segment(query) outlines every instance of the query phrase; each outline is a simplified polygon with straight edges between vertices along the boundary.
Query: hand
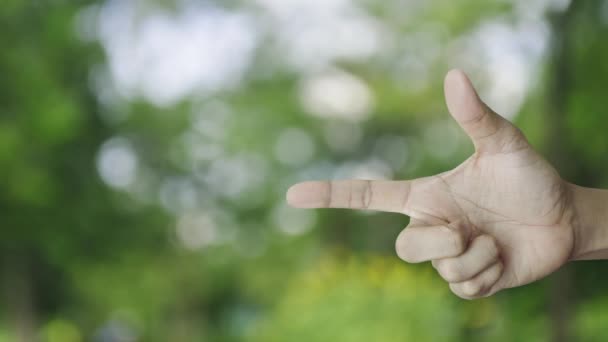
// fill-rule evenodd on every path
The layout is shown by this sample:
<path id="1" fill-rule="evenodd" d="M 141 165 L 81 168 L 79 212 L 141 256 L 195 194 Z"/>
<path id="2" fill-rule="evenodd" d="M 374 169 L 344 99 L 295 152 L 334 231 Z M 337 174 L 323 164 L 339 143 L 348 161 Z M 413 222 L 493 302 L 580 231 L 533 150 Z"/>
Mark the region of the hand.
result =
<path id="1" fill-rule="evenodd" d="M 475 144 L 475 154 L 454 169 L 434 176 L 406 181 L 373 181 L 359 180 L 302 182 L 288 189 L 287 200 L 292 206 L 303 208 L 337 208 L 368 209 L 402 213 L 411 217 L 409 226 L 401 232 L 396 241 L 397 254 L 404 260 L 410 262 L 430 261 L 455 294 L 466 299 L 489 296 L 501 290 L 526 284 L 548 275 L 570 259 L 574 248 L 574 227 L 575 214 L 570 188 L 549 163 L 533 150 L 519 129 L 487 107 L 480 99 L 466 75 L 462 71 L 454 70 L 448 73 L 445 80 L 445 95 L 449 112 Z"/>

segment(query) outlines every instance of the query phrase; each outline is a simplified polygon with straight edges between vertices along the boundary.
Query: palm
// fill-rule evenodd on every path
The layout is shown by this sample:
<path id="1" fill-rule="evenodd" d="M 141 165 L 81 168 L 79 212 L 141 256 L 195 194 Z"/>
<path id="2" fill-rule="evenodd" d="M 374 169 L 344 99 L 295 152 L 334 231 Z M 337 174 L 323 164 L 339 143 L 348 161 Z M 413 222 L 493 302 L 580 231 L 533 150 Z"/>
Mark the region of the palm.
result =
<path id="1" fill-rule="evenodd" d="M 481 102 L 467 77 L 460 71 L 448 73 L 445 84 L 446 101 L 451 114 L 472 140 L 476 150 L 475 154 L 453 170 L 435 176 L 408 181 L 344 181 L 306 182 L 295 185 L 288 191 L 288 201 L 298 208 L 323 208 L 330 207 L 379 210 L 403 213 L 411 217 L 410 225 L 398 236 L 396 249 L 400 257 L 409 262 L 431 261 L 442 277 L 449 282 L 453 292 L 466 299 L 490 295 L 502 289 L 522 285 L 548 275 L 568 260 L 574 245 L 572 225 L 573 211 L 566 186 L 553 167 L 534 151 L 520 131 Z"/>
<path id="2" fill-rule="evenodd" d="M 411 189 L 411 196 L 420 199 L 409 214 L 415 221 L 430 224 L 459 221 L 466 222 L 472 230 L 472 234 L 488 234 L 494 237 L 499 245 L 505 268 L 500 280 L 502 287 L 514 287 L 534 281 L 552 272 L 567 261 L 573 246 L 572 230 L 569 221 L 571 216 L 567 193 L 564 183 L 551 166 L 531 149 L 526 148 L 513 153 L 473 156 L 453 170 L 427 179 Z"/>

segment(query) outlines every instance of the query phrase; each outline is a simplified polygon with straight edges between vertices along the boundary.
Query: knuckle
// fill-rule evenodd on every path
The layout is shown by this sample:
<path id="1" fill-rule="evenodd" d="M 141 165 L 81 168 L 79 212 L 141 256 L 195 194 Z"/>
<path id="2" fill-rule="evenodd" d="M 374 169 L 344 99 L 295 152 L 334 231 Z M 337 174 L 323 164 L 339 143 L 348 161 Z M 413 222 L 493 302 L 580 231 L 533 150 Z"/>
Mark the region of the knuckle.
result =
<path id="1" fill-rule="evenodd" d="M 398 257 L 402 260 L 407 262 L 411 262 L 410 259 L 410 257 L 406 251 L 406 249 L 402 248 L 402 247 L 398 242 L 396 245 L 396 253 Z"/>
<path id="2" fill-rule="evenodd" d="M 463 282 L 461 286 L 461 290 L 464 295 L 470 297 L 474 297 L 479 296 L 482 292 L 482 284 L 475 280 L 469 280 L 464 282 Z"/>
<path id="3" fill-rule="evenodd" d="M 446 281 L 451 282 L 458 282 L 462 280 L 462 268 L 460 264 L 457 260 L 451 259 L 443 260 L 437 263 L 437 266 L 440 274 Z"/>
<path id="4" fill-rule="evenodd" d="M 482 243 L 486 246 L 488 253 L 492 259 L 498 257 L 499 251 L 499 247 L 497 242 L 496 239 L 489 235 L 483 235 L 478 238 L 482 239 Z"/>
<path id="5" fill-rule="evenodd" d="M 324 207 L 331 207 L 332 202 L 333 188 L 333 182 L 331 181 L 324 181 L 322 184 L 322 188 L 324 189 L 322 197 L 322 202 Z"/>
<path id="6" fill-rule="evenodd" d="M 480 235 L 476 238 L 479 242 L 484 244 L 490 246 L 493 244 L 494 244 L 494 240 L 491 236 L 487 234 L 482 234 L 484 235 Z"/>
<path id="7" fill-rule="evenodd" d="M 361 199 L 362 207 L 363 209 L 367 209 L 369 208 L 372 201 L 373 194 L 371 181 L 367 180 L 368 181 L 364 181 L 363 191 L 361 193 Z"/>
<path id="8" fill-rule="evenodd" d="M 408 210 L 409 206 L 410 195 L 411 195 L 413 185 L 409 182 L 404 182 L 402 183 L 403 189 L 402 191 L 403 195 L 401 206 L 401 208 L 402 212 L 406 212 Z"/>
<path id="9" fill-rule="evenodd" d="M 454 294 L 462 299 L 466 300 L 470 300 L 474 299 L 473 297 L 465 295 L 461 290 L 460 287 L 461 284 L 449 284 L 449 287 L 452 292 Z"/>
<path id="10" fill-rule="evenodd" d="M 497 265 L 497 273 L 499 276 L 499 277 L 503 274 L 504 268 L 504 266 L 503 262 L 499 261 Z"/>
<path id="11" fill-rule="evenodd" d="M 400 259 L 409 263 L 416 263 L 421 262 L 416 254 L 416 253 L 409 252 L 407 249 L 398 249 L 397 251 L 397 255 L 398 255 Z"/>
<path id="12" fill-rule="evenodd" d="M 397 254 L 399 258 L 407 262 L 412 263 L 418 262 L 418 257 L 415 249 L 412 245 L 411 240 L 407 231 L 403 231 L 398 237 L 395 244 L 395 249 Z"/>
<path id="13" fill-rule="evenodd" d="M 450 247 L 454 250 L 455 256 L 463 253 L 466 247 L 466 243 L 465 238 L 459 231 L 456 231 L 452 229 L 447 228 L 445 228 L 449 230 L 449 234 L 447 236 L 449 244 Z"/>

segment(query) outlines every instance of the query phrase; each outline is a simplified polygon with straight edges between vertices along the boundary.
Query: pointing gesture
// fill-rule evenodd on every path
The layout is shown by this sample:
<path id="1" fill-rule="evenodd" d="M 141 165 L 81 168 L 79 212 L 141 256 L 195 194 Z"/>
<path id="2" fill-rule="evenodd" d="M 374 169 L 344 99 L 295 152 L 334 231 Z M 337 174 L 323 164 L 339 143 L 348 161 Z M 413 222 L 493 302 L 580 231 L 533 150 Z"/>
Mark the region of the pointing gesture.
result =
<path id="1" fill-rule="evenodd" d="M 396 243 L 397 254 L 407 262 L 430 261 L 455 294 L 466 299 L 488 296 L 502 289 L 523 285 L 541 278 L 556 270 L 572 256 L 574 245 L 574 208 L 572 204 L 570 187 L 560 177 L 553 167 L 531 148 L 521 131 L 489 108 L 481 101 L 467 76 L 462 71 L 452 70 L 445 78 L 445 94 L 447 106 L 452 116 L 471 139 L 476 153 L 454 169 L 431 177 L 404 181 L 372 181 L 362 180 L 316 181 L 299 183 L 288 189 L 287 200 L 292 206 L 302 208 L 337 208 L 366 209 L 402 213 L 411 217 L 410 225 L 400 233 Z"/>

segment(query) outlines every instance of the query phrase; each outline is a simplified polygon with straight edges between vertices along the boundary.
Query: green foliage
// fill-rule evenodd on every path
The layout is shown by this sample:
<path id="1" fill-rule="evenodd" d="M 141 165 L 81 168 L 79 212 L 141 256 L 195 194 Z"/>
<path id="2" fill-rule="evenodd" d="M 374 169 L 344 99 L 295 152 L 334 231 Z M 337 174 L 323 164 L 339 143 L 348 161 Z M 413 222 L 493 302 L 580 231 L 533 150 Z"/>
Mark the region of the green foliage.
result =
<path id="1" fill-rule="evenodd" d="M 466 322 L 466 314 L 462 314 L 448 294 L 447 287 L 439 283 L 429 269 L 405 268 L 393 258 L 381 257 L 362 258 L 358 257 L 345 258 L 340 256 L 321 259 L 312 269 L 290 279 L 288 289 L 276 306 L 275 312 L 257 327 L 255 333 L 255 341 L 318 341 L 337 340 L 360 341 L 376 340 L 380 341 L 399 340 L 449 341 L 456 340 L 462 326 L 469 323 L 483 325 L 489 322 Z"/>
<path id="2" fill-rule="evenodd" d="M 369 168 L 395 178 L 410 178 L 447 170 L 469 155 L 472 147 L 447 116 L 442 99 L 442 78 L 449 66 L 463 64 L 481 86 L 488 82 L 490 66 L 480 53 L 471 59 L 468 49 L 483 42 L 475 35 L 483 24 L 516 22 L 522 15 L 520 5 L 504 1 L 356 1 L 354 14 L 363 13 L 373 19 L 386 41 L 380 54 L 359 58 L 337 57 L 329 67 L 336 75 L 361 82 L 372 98 L 365 117 L 357 118 L 311 115 L 302 94 L 306 83 L 326 69 L 303 72 L 286 61 L 290 54 L 272 34 L 280 31 L 279 23 L 260 2 L 210 1 L 209 6 L 248 16 L 261 27 L 252 63 L 236 86 L 207 93 L 198 90 L 174 103 L 159 107 L 148 96 L 121 93 L 112 81 L 96 83 L 111 62 L 100 41 L 84 39 L 77 28 L 85 13 L 98 15 L 111 1 L 4 1 L 0 6 L 0 166 L 0 199 L 2 234 L 0 241 L 0 281 L 4 290 L 0 314 L 0 341 L 120 341 L 134 339 L 144 341 L 509 341 L 549 339 L 555 324 L 548 292 L 555 282 L 551 279 L 479 301 L 465 302 L 454 297 L 429 265 L 404 265 L 393 254 L 395 236 L 408 221 L 399 215 L 293 210 L 284 205 L 284 192 L 291 182 L 312 178 L 332 178 Z M 546 150 L 571 181 L 607 186 L 605 90 L 608 80 L 605 3 L 590 0 L 551 14 L 553 39 L 567 42 L 563 50 L 552 44 L 538 63 L 517 121 L 536 147 Z M 605 341 L 603 308 L 608 300 L 601 291 L 608 279 L 596 271 L 603 265 L 593 264 L 576 271 L 581 302 L 572 305 L 571 329 L 581 341 Z M 135 156 L 134 180 L 127 186 L 114 186 L 103 178 L 100 159 L 104 148 L 117 141 Z M 133 7 L 138 21 L 153 13 L 177 13 L 184 8 L 180 1 L 142 1 Z M 291 151 L 310 149 L 300 162 L 290 153 L 281 152 L 280 140 L 286 138 Z M 559 78 L 556 70 L 567 70 L 569 77 Z M 569 25 L 558 24 L 564 16 Z"/>

